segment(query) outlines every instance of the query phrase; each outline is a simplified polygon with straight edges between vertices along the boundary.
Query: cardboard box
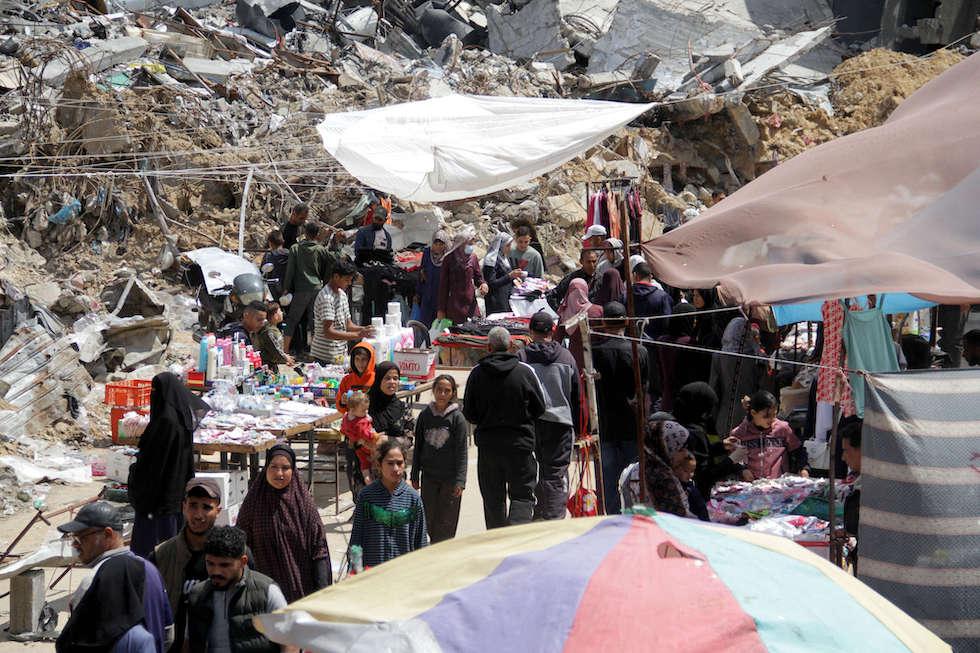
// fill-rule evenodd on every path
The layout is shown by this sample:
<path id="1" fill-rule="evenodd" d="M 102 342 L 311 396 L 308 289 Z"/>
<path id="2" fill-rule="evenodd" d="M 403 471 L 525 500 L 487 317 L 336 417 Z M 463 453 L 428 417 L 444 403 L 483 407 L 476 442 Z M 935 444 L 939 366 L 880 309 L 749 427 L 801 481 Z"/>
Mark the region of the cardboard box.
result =
<path id="1" fill-rule="evenodd" d="M 227 507 L 223 507 L 216 520 L 215 521 L 215 526 L 232 526 L 236 525 L 240 508 L 240 504 L 236 504 Z"/>
<path id="2" fill-rule="evenodd" d="M 129 470 L 130 466 L 136 459 L 135 450 L 129 447 L 110 448 L 105 455 L 105 475 L 106 479 L 122 483 L 128 483 Z"/>
<path id="3" fill-rule="evenodd" d="M 394 362 L 399 368 L 403 376 L 414 379 L 423 380 L 433 378 L 435 373 L 435 364 L 437 354 L 435 350 L 411 349 L 405 349 L 403 350 L 394 352 Z"/>
<path id="4" fill-rule="evenodd" d="M 223 471 L 217 472 L 196 472 L 195 477 L 212 479 L 217 482 L 221 495 L 220 501 L 223 508 L 229 506 L 239 503 L 237 480 L 237 472 Z"/>

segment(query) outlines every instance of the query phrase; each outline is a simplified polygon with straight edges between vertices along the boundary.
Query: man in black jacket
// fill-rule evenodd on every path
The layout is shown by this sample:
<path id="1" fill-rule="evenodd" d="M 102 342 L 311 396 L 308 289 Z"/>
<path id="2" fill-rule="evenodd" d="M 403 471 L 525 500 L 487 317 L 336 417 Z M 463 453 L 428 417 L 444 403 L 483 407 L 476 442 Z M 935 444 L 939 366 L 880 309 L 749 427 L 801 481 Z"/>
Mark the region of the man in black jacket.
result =
<path id="1" fill-rule="evenodd" d="M 599 415 L 599 427 L 605 513 L 618 515 L 622 510 L 618 491 L 620 475 L 624 468 L 638 459 L 635 408 L 637 401 L 644 401 L 649 369 L 647 351 L 642 346 L 637 348 L 641 381 L 640 389 L 635 388 L 634 363 L 631 343 L 619 338 L 605 338 L 599 335 L 597 344 L 593 348 L 593 364 L 598 376 L 596 387 L 596 396 Z M 602 331 L 614 336 L 624 335 L 626 311 L 620 302 L 610 302 L 603 307 L 604 325 Z"/>
<path id="2" fill-rule="evenodd" d="M 545 297 L 551 307 L 556 310 L 564 300 L 572 281 L 577 278 L 585 280 L 589 288 L 590 299 L 594 297 L 598 287 L 599 278 L 596 274 L 598 255 L 596 250 L 583 249 L 580 254 L 580 267 L 567 275 L 558 283 L 556 287 L 546 293 Z"/>
<path id="3" fill-rule="evenodd" d="M 534 457 L 535 435 L 534 424 L 546 408 L 540 385 L 532 369 L 510 352 L 510 333 L 502 327 L 495 327 L 488 333 L 488 348 L 491 353 L 480 361 L 468 378 L 464 399 L 464 415 L 468 421 L 476 425 L 475 438 L 478 449 L 478 478 L 484 505 L 485 522 L 487 529 L 530 522 L 533 514 L 536 467 Z M 510 500 L 509 516 L 507 504 L 508 496 Z"/>
<path id="4" fill-rule="evenodd" d="M 567 469 L 570 462 L 575 435 L 580 426 L 579 381 L 577 365 L 571 353 L 562 345 L 551 340 L 555 322 L 549 314 L 540 311 L 530 319 L 529 331 L 532 342 L 518 352 L 518 359 L 531 366 L 541 385 L 546 408 L 544 413 L 535 422 L 536 445 L 535 450 L 538 467 L 538 481 L 535 492 L 537 501 L 534 513 L 534 519 L 564 519 L 568 497 Z"/>

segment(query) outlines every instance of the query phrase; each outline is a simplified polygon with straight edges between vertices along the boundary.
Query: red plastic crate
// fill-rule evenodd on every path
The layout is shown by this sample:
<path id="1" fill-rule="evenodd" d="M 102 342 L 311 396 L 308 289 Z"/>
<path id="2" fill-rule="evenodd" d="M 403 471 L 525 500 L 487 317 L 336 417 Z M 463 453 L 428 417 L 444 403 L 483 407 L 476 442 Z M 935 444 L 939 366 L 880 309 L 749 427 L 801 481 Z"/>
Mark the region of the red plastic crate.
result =
<path id="1" fill-rule="evenodd" d="M 150 402 L 152 380 L 127 380 L 125 381 L 107 383 L 105 387 L 105 396 L 104 403 L 111 406 L 130 407 L 147 406 Z"/>
<path id="2" fill-rule="evenodd" d="M 138 438 L 128 438 L 124 441 L 120 441 L 119 426 L 119 422 L 127 412 L 135 412 L 142 415 L 150 414 L 148 409 L 136 409 L 127 407 L 115 406 L 111 409 L 110 414 L 111 437 L 113 444 L 134 444 L 138 442 Z"/>

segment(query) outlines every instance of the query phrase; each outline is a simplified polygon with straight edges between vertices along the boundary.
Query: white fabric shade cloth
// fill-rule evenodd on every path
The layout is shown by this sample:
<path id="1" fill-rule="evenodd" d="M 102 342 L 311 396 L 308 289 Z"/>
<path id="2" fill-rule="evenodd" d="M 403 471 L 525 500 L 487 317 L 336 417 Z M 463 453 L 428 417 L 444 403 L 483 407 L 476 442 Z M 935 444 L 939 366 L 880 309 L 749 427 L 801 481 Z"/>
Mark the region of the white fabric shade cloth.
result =
<path id="1" fill-rule="evenodd" d="M 364 184 L 405 200 L 425 202 L 451 201 L 483 195 L 516 185 L 553 169 L 601 141 L 654 105 L 585 100 L 452 95 L 428 100 L 398 104 L 370 110 L 330 114 L 317 127 L 325 148 L 348 172 Z"/>

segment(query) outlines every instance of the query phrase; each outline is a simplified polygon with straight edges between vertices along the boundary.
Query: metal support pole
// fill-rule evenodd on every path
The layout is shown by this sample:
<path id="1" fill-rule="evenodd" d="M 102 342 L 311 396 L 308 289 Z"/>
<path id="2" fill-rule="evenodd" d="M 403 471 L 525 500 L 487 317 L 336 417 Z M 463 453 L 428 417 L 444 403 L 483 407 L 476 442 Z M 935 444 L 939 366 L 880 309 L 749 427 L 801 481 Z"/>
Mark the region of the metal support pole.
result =
<path id="1" fill-rule="evenodd" d="M 837 401 L 834 405 L 832 428 L 828 445 L 829 449 L 828 454 L 828 502 L 829 512 L 828 516 L 830 539 L 831 544 L 829 548 L 829 561 L 838 566 L 842 566 L 840 546 L 835 543 L 833 536 L 836 529 L 836 521 L 835 517 L 836 507 L 835 480 L 836 462 L 835 457 L 838 432 L 838 425 L 841 414 L 841 405 Z"/>
<path id="2" fill-rule="evenodd" d="M 636 316 L 633 288 L 633 277 L 631 267 L 628 263 L 628 251 L 624 244 L 625 278 L 628 322 L 627 327 L 627 334 L 632 338 L 631 343 L 634 378 L 634 386 L 637 454 L 638 458 L 639 496 L 641 504 L 646 501 L 645 476 L 645 452 L 644 448 L 646 391 L 642 384 L 642 377 L 639 364 L 639 346 L 637 342 L 638 334 Z M 621 231 L 624 243 L 629 243 L 630 239 L 628 215 L 624 212 L 620 215 Z"/>
<path id="3" fill-rule="evenodd" d="M 248 195 L 254 174 L 254 169 L 250 168 L 248 175 L 246 179 L 243 191 L 241 203 L 239 227 L 238 250 L 239 257 L 242 257 L 244 252 L 244 243 L 245 221 L 246 216 Z"/>
<path id="4" fill-rule="evenodd" d="M 601 458 L 601 436 L 598 430 L 598 415 L 595 380 L 595 372 L 592 359 L 591 332 L 587 315 L 582 315 L 577 323 L 581 335 L 583 347 L 583 361 L 585 365 L 584 375 L 589 413 L 589 434 L 596 446 L 595 464 L 596 470 L 597 495 L 599 496 L 603 515 L 605 511 L 605 502 Z"/>

